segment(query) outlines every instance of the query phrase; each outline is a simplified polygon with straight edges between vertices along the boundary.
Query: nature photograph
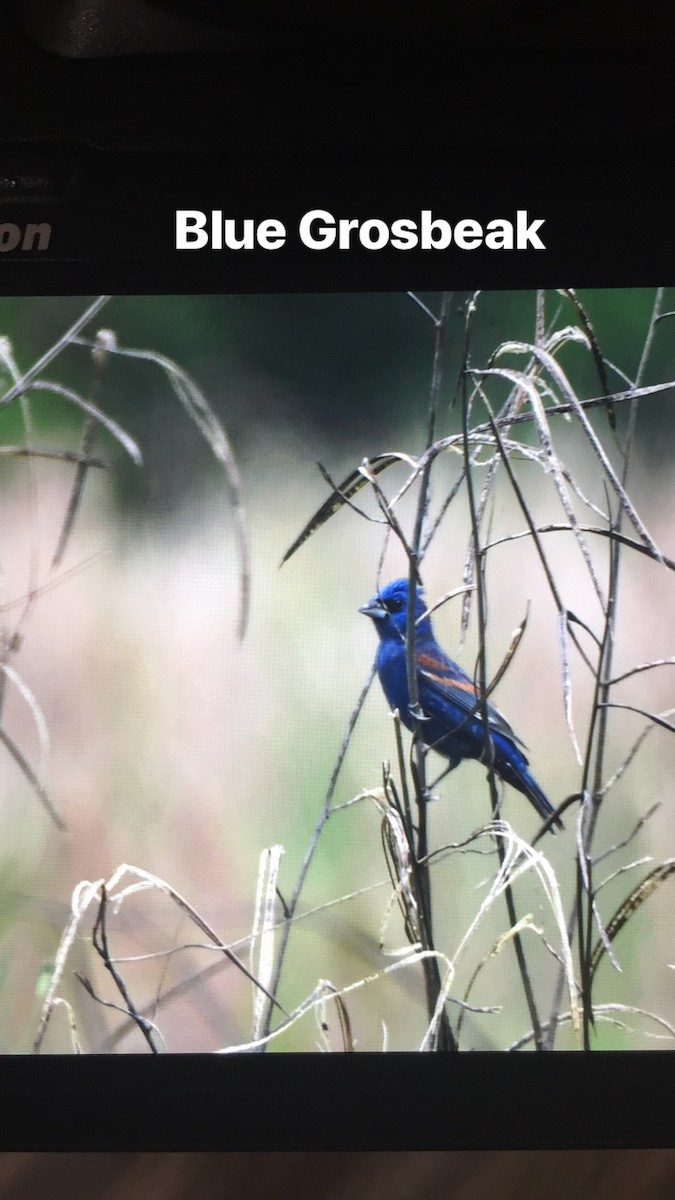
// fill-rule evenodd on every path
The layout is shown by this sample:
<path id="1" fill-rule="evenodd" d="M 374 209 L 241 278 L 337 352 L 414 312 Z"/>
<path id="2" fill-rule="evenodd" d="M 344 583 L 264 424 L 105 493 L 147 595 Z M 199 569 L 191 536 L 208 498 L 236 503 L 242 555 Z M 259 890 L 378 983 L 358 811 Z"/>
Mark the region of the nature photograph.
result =
<path id="1" fill-rule="evenodd" d="M 0 297 L 0 1052 L 4 1054 L 579 1051 L 675 1049 L 675 820 L 671 785 L 675 770 L 675 289 L 651 288 L 426 293 Z"/>

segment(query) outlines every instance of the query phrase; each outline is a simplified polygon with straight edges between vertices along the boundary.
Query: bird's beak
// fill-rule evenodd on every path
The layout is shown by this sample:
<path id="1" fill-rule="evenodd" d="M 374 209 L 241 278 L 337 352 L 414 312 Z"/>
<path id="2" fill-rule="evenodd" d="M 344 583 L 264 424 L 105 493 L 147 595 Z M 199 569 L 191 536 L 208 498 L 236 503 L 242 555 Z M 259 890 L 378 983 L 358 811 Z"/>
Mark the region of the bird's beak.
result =
<path id="1" fill-rule="evenodd" d="M 374 596 L 367 604 L 359 608 L 359 612 L 370 617 L 375 620 L 380 620 L 387 617 L 388 613 L 378 596 Z"/>

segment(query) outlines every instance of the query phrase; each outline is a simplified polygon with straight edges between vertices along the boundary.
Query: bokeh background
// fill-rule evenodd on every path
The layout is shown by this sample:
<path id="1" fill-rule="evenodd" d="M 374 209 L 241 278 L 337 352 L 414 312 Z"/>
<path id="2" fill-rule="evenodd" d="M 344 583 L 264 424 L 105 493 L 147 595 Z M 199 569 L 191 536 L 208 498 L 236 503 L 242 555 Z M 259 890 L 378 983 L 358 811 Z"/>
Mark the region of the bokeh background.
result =
<path id="1" fill-rule="evenodd" d="M 50 568 L 73 481 L 73 464 L 5 455 L 0 460 L 0 606 L 3 638 L 21 637 L 8 662 L 38 703 L 50 736 L 47 757 L 29 705 L 12 679 L 7 680 L 2 726 L 40 775 L 68 828 L 57 830 L 11 756 L 0 746 L 0 1050 L 29 1052 L 74 888 L 82 880 L 105 878 L 122 862 L 153 872 L 170 883 L 247 962 L 260 854 L 267 846 L 284 845 L 279 890 L 290 895 L 322 806 L 349 717 L 375 654 L 375 632 L 357 610 L 377 589 L 383 527 L 343 508 L 280 569 L 282 555 L 329 492 L 316 461 L 337 481 L 379 451 L 423 451 L 434 347 L 434 324 L 411 297 L 394 294 L 357 295 L 125 297 L 112 299 L 86 332 L 112 329 L 120 345 L 168 356 L 195 379 L 228 433 L 241 474 L 252 565 L 251 616 L 244 641 L 238 640 L 239 569 L 232 511 L 222 470 L 156 363 L 110 355 L 96 401 L 139 442 L 144 464 L 136 467 L 107 432 L 97 432 L 96 449 L 115 469 L 90 472 L 65 560 Z M 421 971 L 414 966 L 377 978 L 406 943 L 387 880 L 376 806 L 355 796 L 381 785 L 383 760 L 395 758 L 393 727 L 376 684 L 356 728 L 335 792 L 336 811 L 321 835 L 289 943 L 278 999 L 290 1011 L 323 979 L 338 988 L 368 977 L 347 999 L 355 1049 L 416 1049 L 426 1028 Z M 156 1021 L 169 1051 L 213 1050 L 249 1041 L 253 988 L 166 896 L 147 889 L 127 898 L 109 927 L 114 952 L 135 1005 Z M 555 804 L 579 787 L 580 772 L 564 721 L 556 610 L 531 544 L 519 539 L 490 552 L 488 670 L 496 671 L 529 604 L 528 630 L 495 698 L 527 745 L 533 771 Z M 672 808 L 673 734 L 656 729 L 608 797 L 598 832 L 598 851 L 625 839 L 652 804 L 661 805 L 634 840 L 597 869 L 603 875 L 650 856 L 658 862 L 675 854 Z M 621 974 L 605 960 L 598 973 L 596 1001 L 640 1007 L 675 1023 L 672 881 L 666 882 L 637 914 L 615 945 Z M 628 552 L 622 561 L 616 673 L 643 661 L 673 656 L 673 574 L 645 557 Z M 667 392 L 641 401 L 628 490 L 663 553 L 674 556 L 673 396 Z M 72 950 L 61 985 L 85 1050 L 145 1051 L 138 1029 L 88 995 L 73 971 L 82 972 L 105 1001 L 122 1002 L 90 948 L 93 909 Z M 616 391 L 637 374 L 656 293 L 646 289 L 581 292 Z M 470 1001 L 499 1012 L 467 1014 L 462 1035 L 465 1048 L 504 1049 L 530 1027 L 509 947 L 485 962 Z M 496 865 L 486 840 L 481 850 L 440 857 L 433 872 L 437 944 L 451 955 L 479 907 Z M 21 372 L 29 368 L 87 307 L 84 298 L 0 298 L 0 329 Z M 80 443 L 83 415 L 56 394 L 36 393 L 0 409 L 0 446 L 32 445 L 73 450 Z M 490 816 L 484 768 L 468 763 L 442 784 L 430 814 L 432 846 L 461 842 Z M 503 340 L 534 340 L 535 295 L 503 292 L 479 295 L 472 330 L 471 363 L 482 367 Z M 466 496 L 460 491 L 431 546 L 423 571 L 430 600 L 461 584 L 470 531 Z M 546 543 L 565 603 L 599 633 L 601 614 L 577 548 L 568 534 L 553 534 Z M 449 321 L 438 422 L 438 436 L 460 431 L 460 408 L 454 401 L 462 353 L 466 296 L 455 295 Z M 615 1010 L 616 1024 L 597 1022 L 596 1046 L 630 1049 L 673 1046 L 667 1028 L 642 1015 Z M 560 420 L 554 431 L 559 453 L 593 503 L 607 504 L 598 463 L 574 423 Z M 659 713 L 674 705 L 672 665 L 627 680 L 617 698 Z M 341 1047 L 337 1015 L 328 1005 L 323 1031 L 312 1013 L 271 1045 L 276 1051 Z M 457 997 L 508 926 L 502 901 L 480 926 L 458 965 Z M 93 372 L 90 350 L 72 344 L 45 370 L 44 378 L 89 395 Z M 435 618 L 439 640 L 471 672 L 477 649 L 475 612 L 464 645 L 459 640 L 460 601 L 452 601 Z M 538 520 L 564 520 L 550 477 L 523 460 L 517 472 Z M 569 913 L 574 887 L 574 817 L 564 833 L 544 844 Z M 559 357 L 580 397 L 599 395 L 598 378 L 587 348 L 570 344 Z M 675 380 L 675 356 L 667 318 L 658 324 L 644 383 Z M 645 720 L 619 711 L 611 716 L 607 773 L 617 770 Z M 557 965 L 536 934 L 525 934 L 543 1012 L 549 1007 Z M 525 523 L 503 477 L 490 510 L 491 537 L 521 530 Z M 535 880 L 520 884 L 517 905 L 556 944 L 550 909 Z M 593 679 L 576 658 L 572 669 L 574 718 L 583 747 Z M 645 862 L 619 874 L 599 895 L 605 920 L 651 865 Z M 432 501 L 437 508 L 461 471 L 461 454 L 448 451 L 433 468 Z M 522 796 L 506 789 L 503 814 L 525 838 L 535 834 L 538 819 Z M 68 1012 L 60 1007 L 52 1017 L 43 1050 L 72 1049 Z M 551 292 L 545 310 L 558 327 L 578 322 L 572 305 Z M 405 573 L 405 556 L 390 543 L 380 572 L 383 580 Z M 592 421 L 616 465 L 620 458 L 605 412 L 597 410 Z M 598 572 L 606 580 L 608 543 L 591 542 Z M 380 477 L 389 495 L 404 481 L 404 467 Z M 413 496 L 399 506 L 400 520 L 410 532 Z M 619 441 L 628 423 L 626 405 L 618 407 Z M 437 312 L 441 297 L 425 294 L 424 303 Z M 600 522 L 578 501 L 579 519 Z M 2 392 L 13 381 L 0 366 Z M 566 1028 L 559 1045 L 576 1045 Z M 495 404 L 508 393 L 496 384 Z"/>

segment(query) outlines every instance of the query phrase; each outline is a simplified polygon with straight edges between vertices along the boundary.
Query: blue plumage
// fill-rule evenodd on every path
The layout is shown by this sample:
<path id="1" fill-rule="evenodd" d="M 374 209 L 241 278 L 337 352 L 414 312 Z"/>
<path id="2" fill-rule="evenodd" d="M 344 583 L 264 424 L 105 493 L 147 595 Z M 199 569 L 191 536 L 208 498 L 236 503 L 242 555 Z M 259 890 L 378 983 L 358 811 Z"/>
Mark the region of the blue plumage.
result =
<path id="1" fill-rule="evenodd" d="M 485 760 L 485 740 L 476 687 L 468 675 L 446 655 L 435 640 L 430 617 L 422 618 L 426 608 L 422 591 L 418 587 L 415 604 L 415 647 L 419 704 L 425 719 L 420 722 L 422 736 L 426 744 L 448 759 L 453 768 L 466 758 Z M 408 580 L 401 579 L 389 584 L 359 610 L 373 619 L 380 639 L 376 660 L 376 666 L 385 695 L 392 710 L 397 708 L 404 725 L 412 730 L 415 724 L 409 708 L 406 651 L 406 631 L 408 596 Z M 501 713 L 488 701 L 487 708 L 488 722 L 494 748 L 494 769 L 500 777 L 527 797 L 543 820 L 555 811 L 528 768 L 528 761 L 519 745 L 519 740 Z M 561 829 L 563 824 L 558 820 L 554 823 Z"/>

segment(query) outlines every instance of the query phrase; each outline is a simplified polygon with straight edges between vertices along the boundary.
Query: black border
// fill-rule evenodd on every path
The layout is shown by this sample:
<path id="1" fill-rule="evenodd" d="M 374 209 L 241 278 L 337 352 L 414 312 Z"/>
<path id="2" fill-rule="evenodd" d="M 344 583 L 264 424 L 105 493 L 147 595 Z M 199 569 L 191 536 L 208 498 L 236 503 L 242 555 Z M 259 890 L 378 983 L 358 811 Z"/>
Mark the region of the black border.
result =
<path id="1" fill-rule="evenodd" d="M 239 1150 L 550 1149 L 667 1147 L 673 1145 L 672 1109 L 668 1102 L 675 1076 L 675 1055 L 667 1052 L 602 1052 L 589 1055 L 559 1052 L 548 1055 L 485 1054 L 433 1055 L 412 1054 L 179 1056 L 9 1057 L 2 1064 L 4 1100 L 0 1146 L 13 1150 Z"/>
<path id="2" fill-rule="evenodd" d="M 566 286 L 650 286 L 675 280 L 674 187 L 666 146 L 625 147 L 620 160 L 599 156 L 593 145 L 577 156 L 568 149 L 564 167 L 549 154 L 494 155 L 438 152 L 423 159 L 411 154 L 377 160 L 316 153 L 310 167 L 268 155 L 262 165 L 248 156 L 222 159 L 33 146 L 1 151 L 5 161 L 28 163 L 45 185 L 30 195 L 0 195 L 0 220 L 53 220 L 55 235 L 48 256 L 29 260 L 11 254 L 0 257 L 0 290 L 6 295 L 323 291 Z M 675 1144 L 669 1097 L 675 1083 L 675 1055 L 667 1052 L 556 1054 L 318 1055 L 7 1057 L 2 1062 L 3 1119 L 0 1123 L 0 1147 L 17 1150 L 255 1150 L 657 1147 Z M 227 208 L 235 216 L 278 216 L 289 224 L 309 208 L 325 207 L 339 215 L 397 217 L 411 211 L 429 208 L 450 220 L 508 215 L 520 207 L 547 220 L 547 251 L 496 256 L 380 253 L 253 255 L 225 260 L 218 254 L 177 255 L 171 243 L 174 207 Z"/>
<path id="3" fill-rule="evenodd" d="M 487 154 L 439 148 L 436 157 L 409 152 L 387 157 L 316 153 L 310 163 L 288 154 L 260 163 L 247 156 L 125 152 L 70 146 L 0 147 L 0 223 L 51 222 L 53 231 L 48 252 L 0 252 L 0 289 L 4 295 L 280 292 L 308 292 L 522 288 L 652 286 L 675 279 L 675 183 L 665 142 L 622 146 L 620 164 L 613 153 L 583 147 L 558 159 L 529 148 Z M 485 225 L 494 217 L 513 220 L 518 209 L 545 221 L 541 231 L 546 250 L 458 250 L 368 250 L 356 243 L 350 251 L 307 249 L 296 236 L 299 218 L 312 209 L 324 209 L 338 218 L 418 219 L 423 208 L 453 224 L 469 216 Z M 289 231 L 285 247 L 274 251 L 178 250 L 174 248 L 175 209 L 219 210 L 236 219 L 278 217 Z"/>

